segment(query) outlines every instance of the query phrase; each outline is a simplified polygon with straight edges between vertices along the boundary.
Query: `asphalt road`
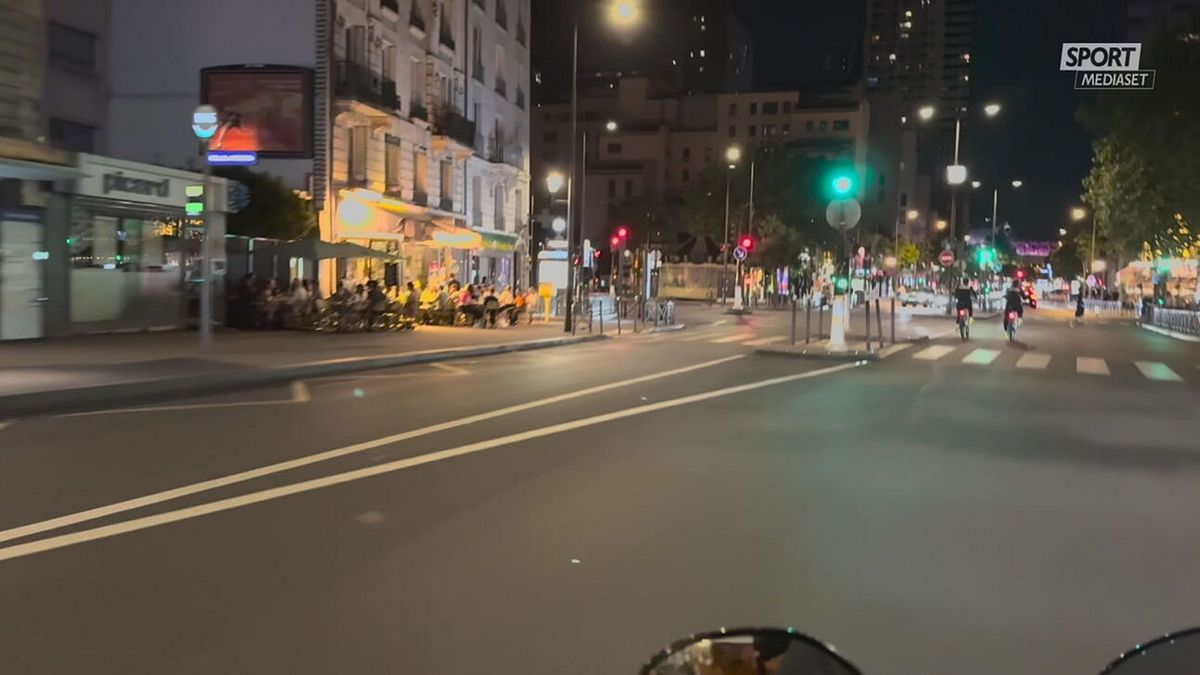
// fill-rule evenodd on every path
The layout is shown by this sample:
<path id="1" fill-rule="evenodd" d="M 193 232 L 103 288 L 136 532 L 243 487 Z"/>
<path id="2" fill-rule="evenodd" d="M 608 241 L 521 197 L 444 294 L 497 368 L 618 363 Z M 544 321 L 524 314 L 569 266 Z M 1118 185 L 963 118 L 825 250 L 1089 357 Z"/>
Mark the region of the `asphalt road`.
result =
<path id="1" fill-rule="evenodd" d="M 631 673 L 661 644 L 696 630 L 747 624 L 793 626 L 835 644 L 868 674 L 1096 673 L 1121 649 L 1165 631 L 1200 623 L 1199 530 L 1200 420 L 1200 347 L 1110 322 L 1070 328 L 1060 320 L 1029 318 L 1016 346 L 1003 343 L 997 322 L 979 322 L 970 344 L 946 337 L 911 347 L 880 363 L 854 365 L 757 355 L 752 344 L 786 333 L 782 315 L 758 314 L 741 324 L 704 314 L 685 332 L 322 380 L 141 410 L 18 421 L 0 431 L 0 673 Z"/>

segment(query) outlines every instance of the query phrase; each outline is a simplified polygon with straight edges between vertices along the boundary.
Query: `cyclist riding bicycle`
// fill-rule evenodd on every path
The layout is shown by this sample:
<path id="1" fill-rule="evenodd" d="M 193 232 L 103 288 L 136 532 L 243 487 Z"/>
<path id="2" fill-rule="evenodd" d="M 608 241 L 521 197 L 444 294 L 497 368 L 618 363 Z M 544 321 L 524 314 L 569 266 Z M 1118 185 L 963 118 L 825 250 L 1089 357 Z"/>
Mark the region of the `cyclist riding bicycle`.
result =
<path id="1" fill-rule="evenodd" d="M 1012 285 L 1007 291 L 1005 295 L 1005 307 L 1003 316 L 1004 328 L 1007 332 L 1010 313 L 1016 312 L 1018 319 L 1023 318 L 1023 301 L 1021 284 L 1020 280 L 1014 280 Z"/>
<path id="2" fill-rule="evenodd" d="M 956 310 L 967 310 L 969 318 L 973 318 L 973 303 L 976 293 L 968 284 L 964 279 L 955 293 L 956 306 Z"/>

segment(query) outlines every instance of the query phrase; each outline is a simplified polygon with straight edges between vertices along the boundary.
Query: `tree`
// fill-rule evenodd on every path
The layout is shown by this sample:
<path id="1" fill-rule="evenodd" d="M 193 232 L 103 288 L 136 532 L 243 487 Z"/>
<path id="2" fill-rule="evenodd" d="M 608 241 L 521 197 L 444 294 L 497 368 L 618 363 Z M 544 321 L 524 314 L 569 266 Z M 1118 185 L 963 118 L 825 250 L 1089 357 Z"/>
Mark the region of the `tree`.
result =
<path id="1" fill-rule="evenodd" d="M 903 268 L 914 268 L 921 260 L 921 248 L 911 241 L 902 241 L 900 245 L 897 257 L 899 265 Z"/>
<path id="2" fill-rule="evenodd" d="M 755 227 L 757 240 L 753 264 L 759 266 L 770 268 L 794 265 L 803 247 L 803 241 L 797 229 L 790 226 L 774 214 L 768 214 L 760 219 L 756 219 Z"/>
<path id="3" fill-rule="evenodd" d="M 309 200 L 303 199 L 290 189 L 278 178 L 266 172 L 261 172 L 239 167 L 231 167 L 215 171 L 219 176 L 240 182 L 248 189 L 250 196 L 247 206 L 237 213 L 228 214 L 227 229 L 228 234 L 288 240 L 310 236 L 316 230 L 316 222 Z"/>
<path id="4" fill-rule="evenodd" d="M 1200 178 L 1200 86 L 1200 44 L 1181 31 L 1167 31 L 1148 44 L 1144 55 L 1146 64 L 1157 69 L 1156 89 L 1143 92 L 1108 92 L 1098 96 L 1094 104 L 1080 110 L 1079 119 L 1100 138 L 1095 144 L 1091 171 L 1083 183 L 1083 198 L 1095 220 L 1099 252 L 1135 255 L 1142 251 L 1144 242 L 1159 250 L 1169 250 L 1179 234 L 1180 223 L 1195 220 L 1200 212 L 1200 191 L 1195 187 Z"/>

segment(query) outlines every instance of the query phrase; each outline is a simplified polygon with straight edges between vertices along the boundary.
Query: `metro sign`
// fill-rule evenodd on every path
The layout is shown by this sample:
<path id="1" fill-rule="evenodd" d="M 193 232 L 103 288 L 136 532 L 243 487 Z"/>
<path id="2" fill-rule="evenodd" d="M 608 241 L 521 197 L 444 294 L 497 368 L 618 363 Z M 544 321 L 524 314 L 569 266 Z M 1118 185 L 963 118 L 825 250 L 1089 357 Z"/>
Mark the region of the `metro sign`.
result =
<path id="1" fill-rule="evenodd" d="M 1142 47 L 1141 43 L 1063 43 L 1059 70 L 1075 72 L 1075 90 L 1115 89 L 1120 90 L 1149 90 L 1154 89 L 1156 70 L 1139 70 Z"/>

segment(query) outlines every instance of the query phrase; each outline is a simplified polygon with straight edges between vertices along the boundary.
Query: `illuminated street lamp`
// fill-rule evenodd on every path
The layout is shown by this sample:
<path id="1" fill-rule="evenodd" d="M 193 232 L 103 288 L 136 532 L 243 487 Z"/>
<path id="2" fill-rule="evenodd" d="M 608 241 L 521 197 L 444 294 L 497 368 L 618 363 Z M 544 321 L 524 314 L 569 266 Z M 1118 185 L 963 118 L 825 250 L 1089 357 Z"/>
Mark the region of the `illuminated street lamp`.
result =
<path id="1" fill-rule="evenodd" d="M 731 146 L 726 149 L 725 157 L 731 168 L 734 168 L 736 164 L 740 161 L 742 155 L 741 150 L 738 146 Z"/>
<path id="2" fill-rule="evenodd" d="M 948 226 L 948 222 L 944 219 L 940 219 L 936 221 L 936 226 L 935 226 L 938 231 L 942 231 L 946 230 Z"/>
<path id="3" fill-rule="evenodd" d="M 977 189 L 981 187 L 982 184 L 981 181 L 971 181 L 971 186 L 973 189 Z"/>
<path id="4" fill-rule="evenodd" d="M 1070 212 L 1071 218 L 1074 222 L 1079 222 L 1083 220 L 1087 217 L 1087 212 L 1084 208 L 1080 207 L 1073 207 Z"/>
<path id="5" fill-rule="evenodd" d="M 936 114 L 936 108 L 931 105 L 926 105 L 919 108 L 917 112 L 920 120 L 925 121 L 929 121 L 933 119 Z"/>
<path id="6" fill-rule="evenodd" d="M 629 28 L 636 24 L 640 21 L 641 13 L 640 3 L 636 0 L 616 0 L 609 6 L 609 20 L 612 25 L 619 28 Z"/>
<path id="7" fill-rule="evenodd" d="M 1059 235 L 1062 236 L 1066 236 L 1068 231 L 1064 228 L 1060 228 L 1059 231 Z"/>
<path id="8" fill-rule="evenodd" d="M 909 221 L 916 221 L 920 216 L 920 212 L 915 209 L 909 209 L 906 214 L 906 219 Z"/>
<path id="9" fill-rule="evenodd" d="M 741 149 L 735 145 L 730 145 L 725 152 L 725 158 L 728 164 L 725 201 L 724 237 L 722 245 L 722 275 L 719 283 L 722 305 L 725 301 L 725 293 L 729 253 L 730 206 L 731 176 L 733 170 L 741 159 L 742 155 Z"/>
<path id="10" fill-rule="evenodd" d="M 608 132 L 614 132 L 618 130 L 618 123 L 614 120 L 610 120 L 606 123 L 605 127 Z"/>
<path id="11" fill-rule="evenodd" d="M 994 117 L 1000 113 L 1002 108 L 999 103 L 992 102 L 984 105 L 984 110 L 985 114 L 989 117 Z"/>
<path id="12" fill-rule="evenodd" d="M 565 177 L 560 171 L 551 171 L 546 178 L 546 185 L 551 195 L 556 194 L 561 190 L 565 183 Z"/>
<path id="13" fill-rule="evenodd" d="M 1012 187 L 1015 188 L 1019 189 L 1020 188 L 1024 185 L 1023 181 L 1018 179 L 1019 180 L 1013 180 L 1011 183 Z"/>

